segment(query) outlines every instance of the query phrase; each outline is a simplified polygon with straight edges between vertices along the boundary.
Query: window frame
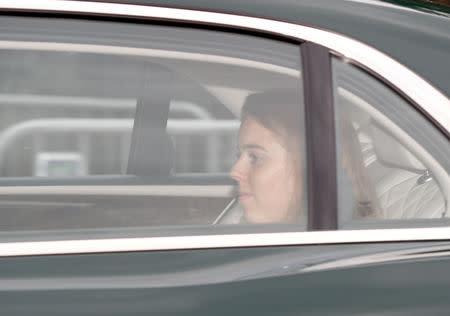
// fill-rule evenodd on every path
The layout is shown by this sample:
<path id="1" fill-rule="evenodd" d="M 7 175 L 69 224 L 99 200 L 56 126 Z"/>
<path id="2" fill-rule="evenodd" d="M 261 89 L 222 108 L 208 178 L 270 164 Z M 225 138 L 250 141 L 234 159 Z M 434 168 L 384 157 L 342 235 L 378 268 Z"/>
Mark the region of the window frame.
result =
<path id="1" fill-rule="evenodd" d="M 303 70 L 305 117 L 307 169 L 308 213 L 308 229 L 312 231 L 317 230 L 337 230 L 337 185 L 336 150 L 334 120 L 334 109 L 330 53 L 328 49 L 324 47 L 311 42 L 305 42 L 301 47 Z"/>
<path id="2" fill-rule="evenodd" d="M 31 3 L 17 3 L 13 1 L 4 1 L 0 6 L 1 11 L 10 14 L 50 14 L 96 19 L 99 15 L 103 18 L 118 19 L 129 18 L 152 22 L 166 21 L 172 23 L 188 24 L 206 28 L 217 28 L 234 31 L 252 32 L 257 35 L 274 36 L 301 42 L 310 42 L 321 46 L 349 62 L 364 66 L 371 73 L 375 74 L 413 101 L 412 105 L 424 114 L 445 137 L 450 138 L 450 116 L 447 112 L 450 107 L 450 99 L 409 69 L 374 48 L 353 39 L 329 31 L 308 26 L 256 17 L 202 11 L 128 4 L 100 3 L 77 1 L 54 2 L 42 0 Z M 322 244 L 398 241 L 450 240 L 450 231 L 446 228 L 424 228 L 414 229 L 393 229 L 349 231 L 301 232 L 208 235 L 165 237 L 131 238 L 116 238 L 81 240 L 67 240 L 0 243 L 0 256 L 9 256 L 47 254 L 139 251 L 181 249 L 194 249 Z M 311 224 L 310 229 L 333 228 L 333 223 Z M 326 127 L 330 134 L 334 143 L 334 128 Z M 330 192 L 336 196 L 336 187 L 333 187 Z M 419 92 L 415 88 L 418 84 L 423 88 Z M 311 177 L 317 170 L 311 170 Z M 302 63 L 310 63 L 309 58 Z"/>

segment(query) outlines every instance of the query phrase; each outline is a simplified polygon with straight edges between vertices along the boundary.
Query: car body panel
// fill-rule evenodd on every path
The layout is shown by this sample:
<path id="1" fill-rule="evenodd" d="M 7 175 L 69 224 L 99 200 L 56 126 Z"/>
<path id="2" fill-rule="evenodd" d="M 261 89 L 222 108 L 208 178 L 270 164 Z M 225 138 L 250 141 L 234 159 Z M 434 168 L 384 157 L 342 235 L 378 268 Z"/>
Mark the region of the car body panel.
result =
<path id="1" fill-rule="evenodd" d="M 402 314 L 420 315 L 424 313 L 444 315 L 450 306 L 447 295 L 450 288 L 450 276 L 448 272 L 450 243 L 357 244 L 356 245 L 246 248 L 104 254 L 47 256 L 4 258 L 0 261 L 0 302 L 3 313 L 18 315 L 44 314 L 49 315 L 150 315 L 173 314 L 196 315 L 211 314 L 226 315 L 230 314 L 291 315 L 301 313 L 316 315 L 395 315 Z M 336 262 L 343 258 L 353 258 L 353 264 L 324 269 L 310 270 L 315 266 Z M 373 255 L 383 257 L 382 262 L 355 264 L 359 259 Z M 409 259 L 407 255 L 421 253 L 428 251 L 428 256 Z M 432 256 L 430 250 L 434 248 L 438 250 Z"/>

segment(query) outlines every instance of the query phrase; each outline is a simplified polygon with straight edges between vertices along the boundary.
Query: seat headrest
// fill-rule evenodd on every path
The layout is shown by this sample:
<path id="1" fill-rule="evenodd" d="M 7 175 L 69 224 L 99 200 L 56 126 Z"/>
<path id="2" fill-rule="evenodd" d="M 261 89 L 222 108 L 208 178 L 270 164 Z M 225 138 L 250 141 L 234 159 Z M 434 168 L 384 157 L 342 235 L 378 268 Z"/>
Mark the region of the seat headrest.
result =
<path id="1" fill-rule="evenodd" d="M 130 152 L 128 163 L 127 173 L 142 176 L 156 175 L 163 176 L 169 175 L 173 167 L 173 163 L 174 151 L 172 142 L 166 130 L 172 89 L 172 74 L 168 69 L 158 66 L 147 69 L 143 83 L 141 95 L 138 97 L 134 122 Z"/>
<path id="2" fill-rule="evenodd" d="M 383 164 L 389 167 L 402 169 L 421 174 L 427 170 L 424 165 L 406 148 L 397 140 L 375 123 L 372 121 L 371 128 L 374 149 L 378 160 Z"/>

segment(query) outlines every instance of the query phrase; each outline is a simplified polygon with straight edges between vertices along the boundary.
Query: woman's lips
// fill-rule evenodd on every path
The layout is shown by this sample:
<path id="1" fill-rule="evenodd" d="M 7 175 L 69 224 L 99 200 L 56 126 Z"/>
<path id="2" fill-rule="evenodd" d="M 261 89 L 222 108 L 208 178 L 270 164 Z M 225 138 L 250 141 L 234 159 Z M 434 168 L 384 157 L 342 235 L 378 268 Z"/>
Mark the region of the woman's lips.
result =
<path id="1" fill-rule="evenodd" d="M 246 200 L 250 198 L 252 195 L 248 193 L 243 192 L 239 192 L 238 197 L 238 201 L 241 202 Z"/>

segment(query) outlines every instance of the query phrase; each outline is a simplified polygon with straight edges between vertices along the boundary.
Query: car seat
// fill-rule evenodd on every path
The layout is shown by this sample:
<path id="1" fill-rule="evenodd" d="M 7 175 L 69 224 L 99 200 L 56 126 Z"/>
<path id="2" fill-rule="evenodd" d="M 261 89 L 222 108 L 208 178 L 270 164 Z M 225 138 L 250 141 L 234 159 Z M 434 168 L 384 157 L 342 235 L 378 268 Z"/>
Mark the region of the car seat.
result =
<path id="1" fill-rule="evenodd" d="M 174 152 L 173 144 L 166 130 L 171 96 L 172 83 L 173 77 L 170 71 L 160 66 L 153 65 L 146 71 L 141 94 L 138 98 L 133 128 L 131 145 L 128 163 L 127 173 L 142 176 L 158 175 L 159 176 L 168 176 L 173 168 Z"/>
<path id="2" fill-rule="evenodd" d="M 382 219 L 388 219 L 423 218 L 439 218 L 449 216 L 446 212 L 446 205 L 444 197 L 438 184 L 426 167 L 407 149 L 392 136 L 380 127 L 372 122 L 371 127 L 371 133 L 374 151 L 377 158 L 375 168 L 378 174 L 384 174 L 375 181 L 375 186 L 377 194 L 382 210 Z"/>

